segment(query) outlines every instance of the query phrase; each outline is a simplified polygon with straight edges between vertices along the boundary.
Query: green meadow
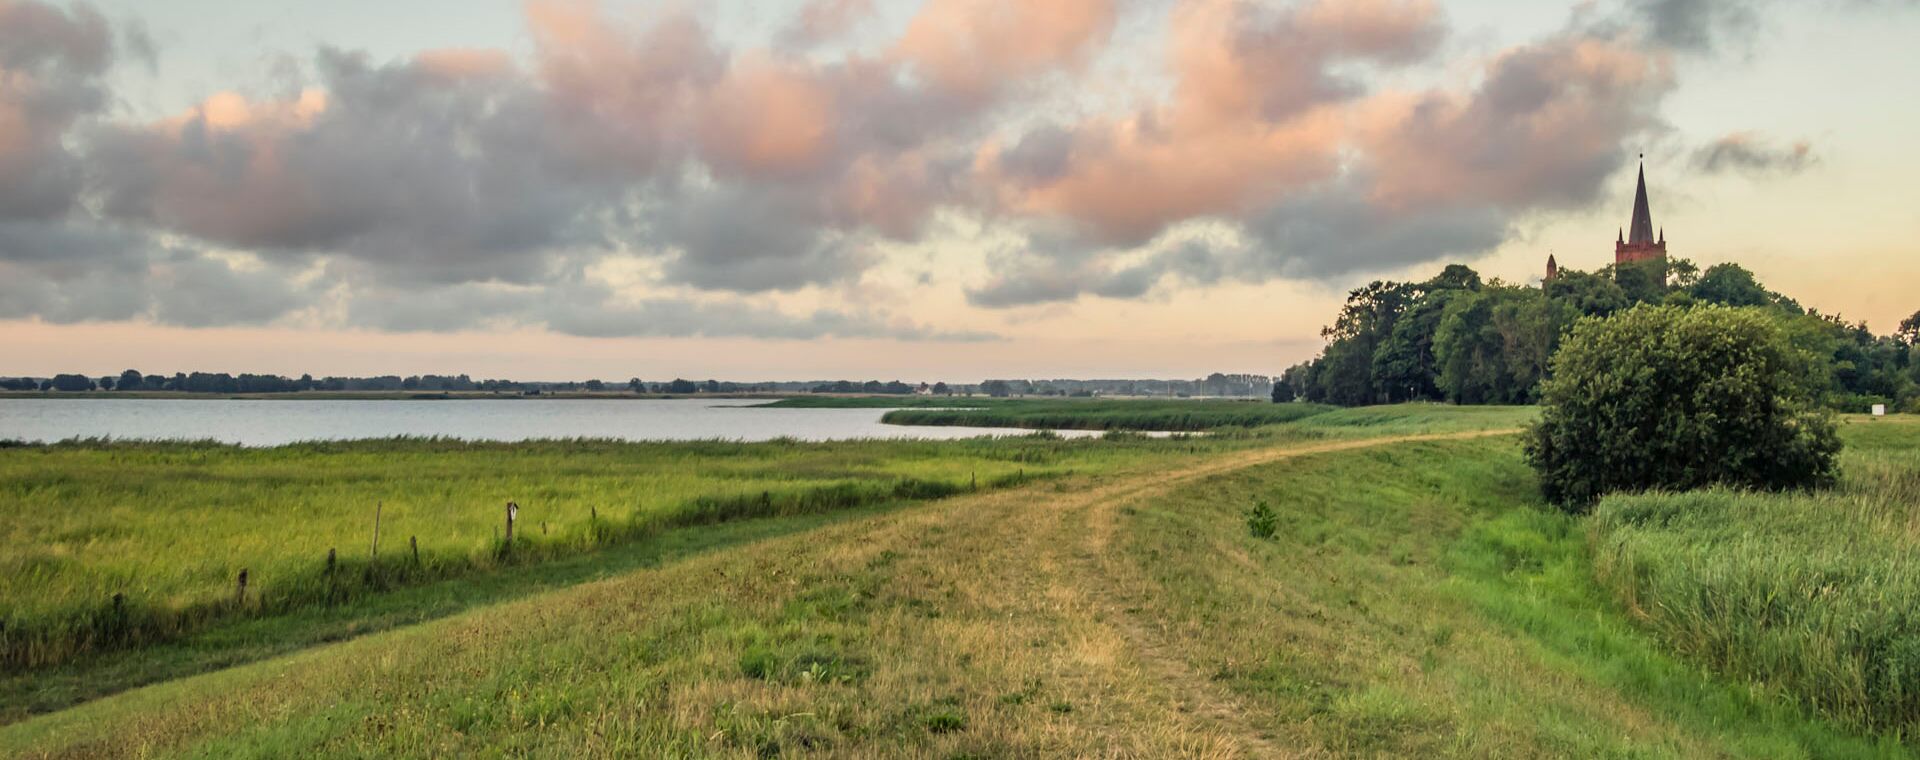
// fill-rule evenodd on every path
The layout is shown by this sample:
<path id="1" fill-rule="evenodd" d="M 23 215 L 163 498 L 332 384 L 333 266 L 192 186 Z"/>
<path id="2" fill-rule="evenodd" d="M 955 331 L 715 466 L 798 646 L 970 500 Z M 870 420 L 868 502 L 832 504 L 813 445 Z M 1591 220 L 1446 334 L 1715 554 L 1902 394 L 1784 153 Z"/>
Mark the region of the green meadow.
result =
<path id="1" fill-rule="evenodd" d="M 1179 446 L 1141 441 L 1075 442 L 1041 438 L 949 442 L 731 443 L 634 443 L 562 440 L 509 445 L 424 439 L 302 444 L 260 450 L 215 444 L 82 442 L 0 449 L 0 495 L 10 551 L 0 554 L 0 661 L 13 668 L 59 664 L 81 653 L 167 639 L 218 618 L 276 614 L 314 604 L 334 604 L 391 587 L 553 559 L 688 525 L 832 511 L 890 501 L 936 498 L 1115 465 Z M 519 507 L 512 545 L 504 541 L 506 503 Z M 249 577 L 243 594 L 237 582 L 243 569 Z"/>
<path id="2" fill-rule="evenodd" d="M 178 608 L 227 604 L 237 560 L 262 567 L 258 601 L 154 638 L 72 650 L 48 665 L 11 664 L 0 684 L 0 756 L 820 756 L 1913 757 L 1910 649 L 1919 422 L 1848 419 L 1843 484 L 1829 493 L 1776 495 L 1709 493 L 1614 497 L 1583 518 L 1544 505 L 1513 431 L 1533 419 L 1533 409 L 1404 405 L 1316 411 L 1293 420 L 1166 441 L 1120 432 L 1089 440 L 715 444 L 369 442 L 265 449 L 87 443 L 0 450 L 6 487 L 33 476 L 34 530 L 39 546 L 82 525 L 128 524 L 68 577 L 43 570 L 39 595 L 8 589 L 45 620 L 71 619 L 134 571 L 152 573 Z M 353 556 L 351 592 L 268 597 L 274 577 L 299 577 L 323 591 L 325 549 Z M 441 570 L 374 582 L 413 534 Z M 493 537 L 507 497 L 522 508 L 513 550 Z M 370 561 L 371 502 L 384 504 L 380 561 Z M 1271 536 L 1249 530 L 1256 504 L 1272 510 Z M 189 515 L 201 503 L 233 505 L 219 519 Z M 270 556 L 282 540 L 300 546 L 278 570 Z"/>

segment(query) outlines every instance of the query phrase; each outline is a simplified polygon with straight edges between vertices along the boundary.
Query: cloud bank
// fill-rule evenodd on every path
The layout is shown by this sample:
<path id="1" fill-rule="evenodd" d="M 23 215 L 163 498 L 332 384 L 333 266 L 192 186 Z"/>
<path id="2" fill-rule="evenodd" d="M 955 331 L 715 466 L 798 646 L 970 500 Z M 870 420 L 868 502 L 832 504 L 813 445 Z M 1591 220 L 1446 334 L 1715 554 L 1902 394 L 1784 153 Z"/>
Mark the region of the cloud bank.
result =
<path id="1" fill-rule="evenodd" d="M 573 335 L 974 340 L 993 336 L 924 325 L 850 296 L 899 244 L 928 243 L 941 215 L 955 215 L 1017 242 L 990 256 L 994 271 L 965 292 L 971 306 L 993 309 L 1094 297 L 1143 298 L 1166 285 L 1333 278 L 1485 252 L 1505 241 L 1520 214 L 1585 207 L 1628 158 L 1623 144 L 1662 127 L 1660 107 L 1675 85 L 1675 53 L 1705 51 L 1754 22 L 1744 3 L 1640 0 L 1484 58 L 1462 82 L 1421 89 L 1380 85 L 1384 72 L 1443 63 L 1450 27 L 1433 0 L 1183 0 L 1165 13 L 1160 51 L 1113 51 L 1123 14 L 1157 12 L 1106 0 L 929 0 L 882 43 L 822 54 L 877 19 L 871 0 L 813 0 L 761 45 L 730 45 L 698 16 L 669 12 L 631 22 L 588 0 L 533 0 L 525 5 L 532 54 L 448 48 L 383 62 L 345 48 L 322 47 L 298 75 L 223 91 L 161 120 L 117 116 L 108 73 L 155 57 L 138 28 L 117 28 L 89 5 L 0 0 L 0 319 L 141 320 L 196 327 L 298 320 L 399 332 L 532 327 Z M 1113 54 L 1161 56 L 1169 84 L 1103 110 L 1059 107 Z M 1808 158 L 1733 134 L 1695 156 L 1703 172 L 1802 166 Z M 609 280 L 602 271 L 611 262 L 639 262 L 640 279 Z M 802 295 L 825 305 L 811 310 L 772 305 Z"/>

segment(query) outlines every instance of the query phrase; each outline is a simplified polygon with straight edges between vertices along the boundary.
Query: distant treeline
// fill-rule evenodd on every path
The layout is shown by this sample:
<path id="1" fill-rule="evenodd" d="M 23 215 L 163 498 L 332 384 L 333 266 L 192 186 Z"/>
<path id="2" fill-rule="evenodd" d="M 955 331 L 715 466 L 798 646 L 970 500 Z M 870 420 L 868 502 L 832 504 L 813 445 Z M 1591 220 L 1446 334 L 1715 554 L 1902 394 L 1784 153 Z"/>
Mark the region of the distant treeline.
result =
<path id="1" fill-rule="evenodd" d="M 1639 304 L 1718 304 L 1764 308 L 1777 317 L 1796 347 L 1815 357 L 1825 376 L 1811 379 L 1824 390 L 1822 401 L 1833 408 L 1861 412 L 1875 402 L 1920 412 L 1920 312 L 1904 321 L 1893 335 L 1875 336 L 1865 325 L 1804 308 L 1792 299 L 1764 287 L 1751 272 L 1735 264 L 1718 264 L 1702 272 L 1688 260 L 1679 259 L 1614 265 L 1592 273 L 1565 269 L 1538 287 L 1483 281 L 1471 268 L 1455 264 L 1425 282 L 1376 282 L 1351 291 L 1335 322 L 1321 331 L 1329 343 L 1318 357 L 1289 368 L 1272 388 L 1274 401 L 1303 400 L 1352 406 L 1419 400 L 1441 400 L 1463 404 L 1532 404 L 1561 339 L 1578 319 L 1606 317 Z"/>
<path id="2" fill-rule="evenodd" d="M 772 392 L 779 390 L 796 390 L 786 383 L 749 384 L 711 380 L 697 381 L 682 379 L 651 383 L 634 378 L 620 384 L 591 379 L 583 382 L 529 382 L 493 379 L 473 380 L 467 375 L 448 376 L 436 375 L 313 378 L 310 374 L 294 378 L 277 375 L 192 372 L 169 375 L 146 374 L 130 369 L 119 375 L 95 378 L 79 374 L 62 374 L 43 379 L 22 377 L 0 379 L 0 389 L 77 392 L 92 391 L 159 391 L 219 394 L 249 394 L 311 392 L 483 392 L 536 394 L 548 392 L 621 392 L 675 394 Z"/>
<path id="3" fill-rule="evenodd" d="M 534 395 L 561 392 L 668 394 L 672 395 L 758 393 L 893 394 L 1081 397 L 1114 395 L 1176 397 L 1207 396 L 1234 397 L 1264 396 L 1273 385 L 1271 376 L 1214 373 L 1205 378 L 1189 380 L 1049 380 L 993 379 L 976 384 L 921 383 L 869 380 L 742 382 L 677 379 L 652 383 L 634 377 L 626 381 L 534 382 L 493 379 L 475 380 L 467 375 L 434 375 L 316 378 L 309 374 L 294 378 L 269 374 L 190 373 L 146 374 L 131 368 L 117 376 L 92 377 L 82 374 L 62 374 L 49 378 L 20 377 L 0 378 L 0 389 L 18 391 L 76 392 L 99 391 L 152 391 L 217 394 L 261 394 L 307 392 L 484 392 Z"/>

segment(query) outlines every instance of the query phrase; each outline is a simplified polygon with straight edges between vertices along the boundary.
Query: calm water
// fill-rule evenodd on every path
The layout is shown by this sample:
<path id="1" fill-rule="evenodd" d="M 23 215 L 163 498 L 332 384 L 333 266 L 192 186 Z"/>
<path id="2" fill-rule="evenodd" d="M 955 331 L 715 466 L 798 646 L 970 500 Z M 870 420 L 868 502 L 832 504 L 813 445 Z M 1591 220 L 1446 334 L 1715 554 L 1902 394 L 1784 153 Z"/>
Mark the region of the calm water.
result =
<path id="1" fill-rule="evenodd" d="M 681 440 L 720 439 L 754 441 L 785 437 L 807 440 L 875 438 L 945 439 L 1027 433 L 1032 431 L 989 428 L 882 425 L 883 409 L 776 409 L 751 407 L 763 401 L 735 399 L 615 400 L 304 400 L 162 399 L 0 399 L 0 440 L 53 441 L 77 437 L 109 437 L 117 439 L 209 439 L 252 446 L 268 446 L 307 440 L 336 440 L 401 436 L 435 436 L 498 441 L 578 437 L 632 440 Z M 1091 435 L 1082 431 L 1060 431 L 1064 435 Z"/>

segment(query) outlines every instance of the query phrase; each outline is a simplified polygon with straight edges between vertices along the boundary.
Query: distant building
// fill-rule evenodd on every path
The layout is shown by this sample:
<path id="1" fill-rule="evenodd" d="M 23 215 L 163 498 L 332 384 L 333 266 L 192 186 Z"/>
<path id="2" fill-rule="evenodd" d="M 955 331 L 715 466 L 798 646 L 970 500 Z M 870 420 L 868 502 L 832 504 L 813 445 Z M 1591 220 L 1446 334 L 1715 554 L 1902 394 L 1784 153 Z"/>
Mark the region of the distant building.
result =
<path id="1" fill-rule="evenodd" d="M 1657 239 L 1651 217 L 1643 162 L 1639 169 L 1632 218 L 1629 227 L 1619 232 L 1615 247 L 1615 265 L 1658 260 L 1664 262 L 1668 254 L 1663 228 L 1659 230 Z M 1558 265 L 1551 253 L 1547 262 L 1546 279 L 1551 280 L 1558 275 Z"/>

